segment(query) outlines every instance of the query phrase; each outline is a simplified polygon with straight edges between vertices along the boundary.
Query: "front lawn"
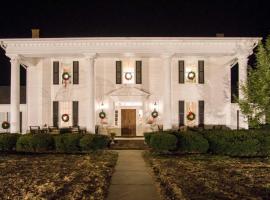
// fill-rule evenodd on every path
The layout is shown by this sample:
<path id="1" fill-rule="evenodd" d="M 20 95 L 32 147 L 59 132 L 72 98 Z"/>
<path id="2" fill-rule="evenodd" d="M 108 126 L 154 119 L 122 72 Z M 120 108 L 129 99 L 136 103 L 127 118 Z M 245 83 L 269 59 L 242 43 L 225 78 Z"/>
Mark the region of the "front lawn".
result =
<path id="1" fill-rule="evenodd" d="M 270 159 L 265 158 L 239 159 L 222 156 L 202 155 L 163 156 L 155 156 L 149 153 L 145 153 L 145 157 L 150 163 L 157 178 L 161 185 L 162 190 L 166 199 L 200 199 L 204 200 L 221 199 L 270 199 Z"/>
<path id="2" fill-rule="evenodd" d="M 107 193 L 112 173 L 117 160 L 117 154 L 113 152 L 105 151 L 104 152 L 92 153 L 81 155 L 55 154 L 25 155 L 0 154 L 0 199 L 84 199 L 99 200 L 104 199 Z"/>

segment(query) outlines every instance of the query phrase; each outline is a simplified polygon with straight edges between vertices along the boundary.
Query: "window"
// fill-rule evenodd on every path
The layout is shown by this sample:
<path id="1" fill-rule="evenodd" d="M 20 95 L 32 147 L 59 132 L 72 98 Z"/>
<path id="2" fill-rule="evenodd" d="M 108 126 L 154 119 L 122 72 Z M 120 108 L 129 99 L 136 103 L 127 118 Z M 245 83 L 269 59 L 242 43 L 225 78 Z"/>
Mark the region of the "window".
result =
<path id="1" fill-rule="evenodd" d="M 73 84 L 79 84 L 79 61 L 73 61 Z"/>
<path id="2" fill-rule="evenodd" d="M 120 61 L 116 61 L 116 84 L 122 84 L 122 62 Z"/>
<path id="3" fill-rule="evenodd" d="M 179 69 L 179 83 L 181 84 L 185 82 L 185 76 L 184 61 L 182 60 L 180 60 L 178 64 L 179 66 L 178 65 Z"/>
<path id="4" fill-rule="evenodd" d="M 231 69 L 231 103 L 237 103 L 237 99 L 239 98 L 239 88 L 238 84 L 239 80 L 239 68 L 238 63 L 234 65 Z"/>
<path id="5" fill-rule="evenodd" d="M 185 105 L 184 101 L 179 101 L 179 126 L 183 126 L 184 124 L 185 110 Z"/>
<path id="6" fill-rule="evenodd" d="M 142 61 L 136 61 L 136 84 L 142 84 Z"/>
<path id="7" fill-rule="evenodd" d="M 72 109 L 73 121 L 73 126 L 78 126 L 79 114 L 79 102 L 77 101 L 73 101 Z"/>
<path id="8" fill-rule="evenodd" d="M 201 60 L 199 61 L 198 62 L 198 77 L 199 75 L 198 82 L 200 84 L 204 84 L 204 62 L 205 61 Z"/>
<path id="9" fill-rule="evenodd" d="M 59 83 L 59 61 L 54 61 L 53 64 L 53 83 L 54 85 L 58 85 Z"/>

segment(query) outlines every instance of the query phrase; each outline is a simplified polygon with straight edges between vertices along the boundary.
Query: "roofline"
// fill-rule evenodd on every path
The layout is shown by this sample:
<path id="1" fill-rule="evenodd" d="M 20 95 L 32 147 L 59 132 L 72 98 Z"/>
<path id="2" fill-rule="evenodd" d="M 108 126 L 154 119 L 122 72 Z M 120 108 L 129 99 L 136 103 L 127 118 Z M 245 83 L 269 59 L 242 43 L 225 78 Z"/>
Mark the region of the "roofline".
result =
<path id="1" fill-rule="evenodd" d="M 76 40 L 86 40 L 93 41 L 97 40 L 98 41 L 102 41 L 123 40 L 121 41 L 128 40 L 139 40 L 166 41 L 174 41 L 181 40 L 202 41 L 232 41 L 253 40 L 262 40 L 262 37 L 60 37 L 56 38 L 4 38 L 0 38 L 1 41 L 9 42 L 16 42 L 25 41 L 23 42 L 30 41 L 28 42 L 37 41 L 55 41 Z"/>

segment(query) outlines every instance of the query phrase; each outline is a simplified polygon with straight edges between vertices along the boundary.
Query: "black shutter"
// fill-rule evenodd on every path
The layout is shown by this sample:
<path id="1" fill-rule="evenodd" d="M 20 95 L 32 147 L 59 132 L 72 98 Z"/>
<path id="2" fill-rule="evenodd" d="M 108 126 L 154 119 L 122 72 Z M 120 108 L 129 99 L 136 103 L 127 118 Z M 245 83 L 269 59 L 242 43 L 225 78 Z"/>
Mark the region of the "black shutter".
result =
<path id="1" fill-rule="evenodd" d="M 199 126 L 203 126 L 204 124 L 204 109 L 205 105 L 204 107 L 204 101 L 199 101 Z"/>
<path id="2" fill-rule="evenodd" d="M 79 84 L 79 61 L 73 61 L 73 84 Z"/>
<path id="3" fill-rule="evenodd" d="M 136 61 L 136 84 L 142 84 L 142 61 Z"/>
<path id="4" fill-rule="evenodd" d="M 231 75 L 230 74 L 231 78 L 231 103 L 237 103 L 237 99 L 239 98 L 239 78 L 238 80 L 239 74 L 239 67 L 238 63 L 236 64 L 232 67 L 230 71 Z"/>
<path id="5" fill-rule="evenodd" d="M 72 111 L 73 113 L 73 126 L 78 126 L 79 111 L 79 102 L 77 101 L 73 101 Z"/>
<path id="6" fill-rule="evenodd" d="M 122 82 L 122 62 L 120 61 L 116 61 L 116 84 L 121 84 Z"/>
<path id="7" fill-rule="evenodd" d="M 184 121 L 185 113 L 184 101 L 179 101 L 179 126 L 183 126 L 184 125 Z"/>
<path id="8" fill-rule="evenodd" d="M 199 61 L 198 62 L 198 70 L 199 76 L 198 83 L 200 84 L 204 84 L 204 62 L 205 61 L 201 60 Z"/>
<path id="9" fill-rule="evenodd" d="M 54 61 L 53 64 L 53 83 L 54 85 L 58 85 L 59 83 L 59 62 L 58 61 Z"/>
<path id="10" fill-rule="evenodd" d="M 178 64 L 179 64 L 179 83 L 185 83 L 185 73 L 184 60 L 180 60 Z"/>
<path id="11" fill-rule="evenodd" d="M 58 127 L 58 123 L 59 113 L 59 102 L 57 101 L 53 101 L 53 125 L 54 127 Z"/>

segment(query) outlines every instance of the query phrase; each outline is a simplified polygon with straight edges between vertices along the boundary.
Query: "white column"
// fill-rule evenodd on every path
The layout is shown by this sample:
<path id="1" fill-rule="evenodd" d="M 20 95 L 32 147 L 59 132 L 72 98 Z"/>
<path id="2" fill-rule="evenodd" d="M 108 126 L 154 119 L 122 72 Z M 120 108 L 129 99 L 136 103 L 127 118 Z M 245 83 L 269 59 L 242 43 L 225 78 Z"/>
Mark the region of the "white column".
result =
<path id="1" fill-rule="evenodd" d="M 238 56 L 239 74 L 239 99 L 243 99 L 244 97 L 243 91 L 242 91 L 241 87 L 242 85 L 247 83 L 247 72 L 248 60 L 248 56 L 246 55 L 240 55 Z M 239 123 L 239 127 L 241 128 L 248 129 L 248 121 L 246 117 L 240 112 Z"/>
<path id="2" fill-rule="evenodd" d="M 86 58 L 88 64 L 89 72 L 88 76 L 89 84 L 89 95 L 87 95 L 89 98 L 88 103 L 89 101 L 87 112 L 88 110 L 87 128 L 88 131 L 92 133 L 96 132 L 95 131 L 95 72 L 94 65 L 96 54 L 88 54 L 87 53 Z"/>
<path id="3" fill-rule="evenodd" d="M 171 59 L 172 55 L 162 55 L 163 73 L 164 80 L 163 97 L 163 129 L 166 130 L 170 129 L 172 128 L 171 109 Z"/>
<path id="4" fill-rule="evenodd" d="M 11 99 L 10 106 L 10 132 L 13 133 L 19 133 L 20 131 L 20 69 L 19 56 L 17 55 L 16 55 L 9 57 L 11 58 L 10 63 L 11 61 L 11 78 L 10 97 L 10 101 Z"/>

